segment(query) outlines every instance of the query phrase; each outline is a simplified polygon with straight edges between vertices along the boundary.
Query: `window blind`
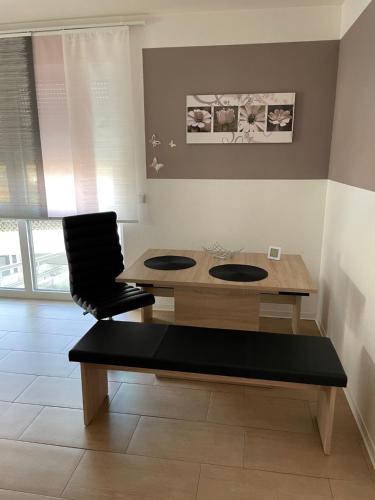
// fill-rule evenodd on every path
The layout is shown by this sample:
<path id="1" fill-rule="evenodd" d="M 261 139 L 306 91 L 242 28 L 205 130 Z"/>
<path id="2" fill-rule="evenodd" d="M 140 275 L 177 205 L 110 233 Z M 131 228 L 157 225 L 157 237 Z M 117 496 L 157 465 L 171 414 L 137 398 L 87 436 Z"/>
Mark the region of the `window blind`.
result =
<path id="1" fill-rule="evenodd" d="M 0 217 L 7 218 L 41 218 L 47 215 L 40 139 L 33 67 L 32 41 L 30 37 L 0 38 Z"/>
<path id="2" fill-rule="evenodd" d="M 137 195 L 133 145 L 133 112 L 129 34 L 129 27 L 70 30 L 52 35 L 0 39 L 0 217 L 21 219 L 58 218 L 67 215 L 115 210 L 120 221 L 133 222 L 137 220 Z"/>

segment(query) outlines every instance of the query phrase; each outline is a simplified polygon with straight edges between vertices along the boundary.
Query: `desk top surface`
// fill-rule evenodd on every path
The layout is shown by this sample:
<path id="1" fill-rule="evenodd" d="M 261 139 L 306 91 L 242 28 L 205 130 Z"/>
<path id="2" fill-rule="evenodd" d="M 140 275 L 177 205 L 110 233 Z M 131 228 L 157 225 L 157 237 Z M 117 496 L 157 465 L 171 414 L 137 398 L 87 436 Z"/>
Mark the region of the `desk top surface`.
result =
<path id="1" fill-rule="evenodd" d="M 149 249 L 143 254 L 136 261 L 117 277 L 117 282 L 135 282 L 141 284 L 149 284 L 162 287 L 207 287 L 251 290 L 266 293 L 288 292 L 305 293 L 315 293 L 317 290 L 301 256 L 284 254 L 279 261 L 269 260 L 266 253 L 240 253 L 229 259 L 224 260 L 218 259 L 204 251 L 160 249 Z M 246 264 L 263 268 L 268 271 L 268 277 L 264 280 L 253 282 L 243 282 L 225 281 L 211 276 L 208 271 L 212 267 L 221 264 Z M 193 258 L 198 263 L 193 267 L 175 271 L 154 270 L 146 267 L 143 262 L 149 258 L 163 255 L 179 255 Z"/>

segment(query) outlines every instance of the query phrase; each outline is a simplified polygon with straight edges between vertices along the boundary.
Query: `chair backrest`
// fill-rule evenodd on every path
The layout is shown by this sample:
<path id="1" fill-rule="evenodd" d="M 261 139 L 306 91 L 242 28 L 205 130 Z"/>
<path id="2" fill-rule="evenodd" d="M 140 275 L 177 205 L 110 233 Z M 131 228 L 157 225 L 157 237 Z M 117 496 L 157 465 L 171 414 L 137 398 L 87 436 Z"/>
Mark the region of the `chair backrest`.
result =
<path id="1" fill-rule="evenodd" d="M 65 217 L 62 220 L 65 245 L 69 269 L 70 283 L 70 288 L 72 295 L 90 294 L 91 296 L 113 283 L 117 275 L 123 271 L 124 267 L 123 260 L 117 227 L 117 216 L 115 212 L 104 212 Z"/>

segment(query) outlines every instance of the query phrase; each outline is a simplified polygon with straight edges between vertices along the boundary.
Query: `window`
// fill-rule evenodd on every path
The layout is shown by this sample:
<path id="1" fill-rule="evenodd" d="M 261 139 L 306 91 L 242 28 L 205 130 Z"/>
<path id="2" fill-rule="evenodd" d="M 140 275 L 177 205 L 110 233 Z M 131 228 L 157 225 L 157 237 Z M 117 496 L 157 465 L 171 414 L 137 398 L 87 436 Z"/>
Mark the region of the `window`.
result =
<path id="1" fill-rule="evenodd" d="M 69 291 L 69 277 L 68 268 L 64 245 L 61 221 L 45 220 L 38 220 L 28 222 L 30 240 L 31 258 L 33 273 L 33 290 L 59 291 Z"/>
<path id="2" fill-rule="evenodd" d="M 131 64 L 128 26 L 70 30 L 57 35 L 12 36 L 0 39 L 1 76 L 0 81 L 0 218 L 0 265 L 0 295 L 31 297 L 69 291 L 69 277 L 60 218 L 67 215 L 115 210 L 120 221 L 135 222 L 137 218 L 137 202 L 136 173 L 133 150 L 133 102 L 131 94 Z"/>
<path id="3" fill-rule="evenodd" d="M 50 298 L 58 298 L 69 297 L 69 274 L 63 237 L 62 224 L 60 220 L 30 220 L 0 219 L 0 296 L 24 297 L 28 298 L 46 296 L 47 293 Z"/>
<path id="4" fill-rule="evenodd" d="M 16 220 L 8 219 L 0 219 L 0 288 L 11 289 L 22 289 L 25 287 L 24 280 L 21 253 L 19 234 L 18 224 Z"/>

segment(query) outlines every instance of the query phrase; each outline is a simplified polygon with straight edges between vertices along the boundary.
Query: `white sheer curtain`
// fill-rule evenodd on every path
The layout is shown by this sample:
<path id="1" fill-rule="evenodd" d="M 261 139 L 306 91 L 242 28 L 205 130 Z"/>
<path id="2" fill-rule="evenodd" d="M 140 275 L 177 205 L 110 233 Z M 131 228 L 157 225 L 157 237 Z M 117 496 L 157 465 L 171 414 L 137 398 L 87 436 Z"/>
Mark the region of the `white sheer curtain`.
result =
<path id="1" fill-rule="evenodd" d="M 69 31 L 58 35 L 37 36 L 33 38 L 34 62 L 48 214 L 51 217 L 110 210 L 116 211 L 121 221 L 137 221 L 137 206 L 136 175 L 133 156 L 133 112 L 132 107 L 129 38 L 129 27 Z"/>

